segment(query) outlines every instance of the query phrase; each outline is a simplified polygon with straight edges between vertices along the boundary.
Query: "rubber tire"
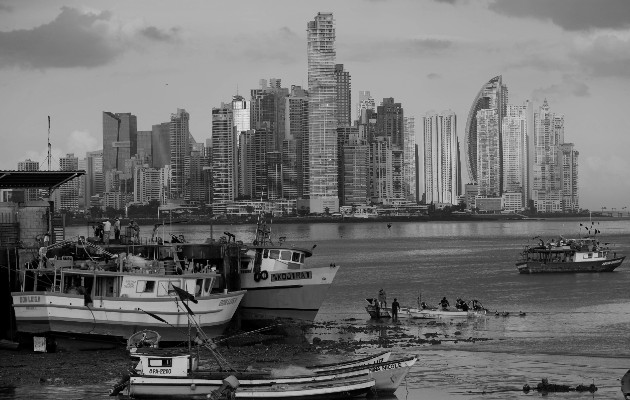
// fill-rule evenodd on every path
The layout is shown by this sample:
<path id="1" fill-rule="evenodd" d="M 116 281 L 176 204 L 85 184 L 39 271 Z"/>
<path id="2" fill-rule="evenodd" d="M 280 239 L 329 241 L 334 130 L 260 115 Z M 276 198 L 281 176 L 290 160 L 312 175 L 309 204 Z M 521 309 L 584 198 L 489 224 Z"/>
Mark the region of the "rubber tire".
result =
<path id="1" fill-rule="evenodd" d="M 260 274 L 261 279 L 264 280 L 268 279 L 269 275 L 267 271 L 262 271 Z"/>
<path id="2" fill-rule="evenodd" d="M 261 279 L 261 274 L 257 272 L 255 273 L 254 274 L 254 278 L 255 282 L 259 282 Z"/>

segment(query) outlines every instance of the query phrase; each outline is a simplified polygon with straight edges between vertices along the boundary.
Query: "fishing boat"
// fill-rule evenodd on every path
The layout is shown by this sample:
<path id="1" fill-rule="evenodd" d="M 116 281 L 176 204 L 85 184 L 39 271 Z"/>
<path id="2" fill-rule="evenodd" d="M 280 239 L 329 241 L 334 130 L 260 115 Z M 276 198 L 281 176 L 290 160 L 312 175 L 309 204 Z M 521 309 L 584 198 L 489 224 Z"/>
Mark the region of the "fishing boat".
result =
<path id="1" fill-rule="evenodd" d="M 266 397 L 270 387 L 288 394 L 277 395 L 274 397 L 301 398 L 310 398 L 316 396 L 323 398 L 336 398 L 328 396 L 334 395 L 350 397 L 367 392 L 363 391 L 342 395 L 349 382 L 373 382 L 367 389 L 377 392 L 388 393 L 394 392 L 402 382 L 411 368 L 418 359 L 414 356 L 389 361 L 366 364 L 352 365 L 352 362 L 339 364 L 337 369 L 328 369 L 319 371 L 315 368 L 310 368 L 310 374 L 290 376 L 275 376 L 273 371 L 261 371 L 257 372 L 241 371 L 201 371 L 197 369 L 198 363 L 188 356 L 165 357 L 159 356 L 141 355 L 136 375 L 129 378 L 129 396 L 135 398 L 153 398 L 157 396 L 182 397 L 210 395 L 220 390 L 227 376 L 237 380 L 238 385 L 235 391 L 235 398 Z"/>
<path id="2" fill-rule="evenodd" d="M 79 238 L 59 243 L 40 250 L 40 259 L 38 263 L 32 263 L 19 272 L 20 290 L 11 293 L 18 331 L 30 335 L 66 334 L 87 338 L 125 340 L 140 330 L 160 328 L 162 342 L 184 341 L 189 324 L 188 313 L 192 312 L 197 323 L 211 336 L 221 335 L 235 313 L 245 293 L 241 290 L 231 291 L 219 289 L 219 282 L 225 280 L 215 271 L 204 271 L 184 270 L 172 257 L 176 250 L 163 246 L 144 248 L 154 253 L 141 256 L 135 255 L 130 248 L 127 252 L 115 253 Z M 178 296 L 178 291 L 191 292 L 190 301 L 182 301 Z M 164 257 L 165 251 L 170 257 Z"/>
<path id="3" fill-rule="evenodd" d="M 257 325 L 268 324 L 279 320 L 300 321 L 314 321 L 339 268 L 336 264 L 311 266 L 306 264 L 306 259 L 312 256 L 315 247 L 308 249 L 285 245 L 285 238 L 280 238 L 277 244 L 271 240 L 271 231 L 261 215 L 258 220 L 255 238 L 252 243 L 246 246 L 241 258 L 240 277 L 240 287 L 247 292 L 239 308 L 239 315 L 242 320 Z"/>
<path id="4" fill-rule="evenodd" d="M 368 313 L 372 319 L 380 319 L 385 318 L 383 319 L 391 318 L 391 315 L 388 309 L 384 307 L 380 307 L 377 299 L 369 298 L 365 299 L 368 304 L 365 308 Z"/>
<path id="5" fill-rule="evenodd" d="M 533 246 L 526 246 L 521 255 L 521 259 L 515 264 L 520 274 L 549 273 L 573 273 L 596 272 L 612 272 L 624 262 L 625 256 L 618 257 L 616 253 L 607 247 L 608 243 L 602 244 L 595 238 L 588 238 L 568 239 L 561 238 L 546 243 L 540 239 L 540 244 Z"/>

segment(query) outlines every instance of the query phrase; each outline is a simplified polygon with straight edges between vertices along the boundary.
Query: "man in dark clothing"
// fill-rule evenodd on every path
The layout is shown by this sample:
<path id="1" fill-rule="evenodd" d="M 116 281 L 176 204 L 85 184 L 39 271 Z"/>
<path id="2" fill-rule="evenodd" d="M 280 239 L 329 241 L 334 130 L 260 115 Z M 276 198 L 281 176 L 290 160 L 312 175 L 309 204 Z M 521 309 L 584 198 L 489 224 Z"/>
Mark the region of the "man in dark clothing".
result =
<path id="1" fill-rule="evenodd" d="M 440 301 L 440 305 L 441 305 L 443 310 L 447 310 L 450 304 L 446 298 L 447 297 L 442 297 L 444 298 Z"/>
<path id="2" fill-rule="evenodd" d="M 400 308 L 400 306 L 397 300 L 397 298 L 394 298 L 394 300 L 392 303 L 392 319 L 393 321 L 397 321 L 398 319 L 398 311 Z"/>

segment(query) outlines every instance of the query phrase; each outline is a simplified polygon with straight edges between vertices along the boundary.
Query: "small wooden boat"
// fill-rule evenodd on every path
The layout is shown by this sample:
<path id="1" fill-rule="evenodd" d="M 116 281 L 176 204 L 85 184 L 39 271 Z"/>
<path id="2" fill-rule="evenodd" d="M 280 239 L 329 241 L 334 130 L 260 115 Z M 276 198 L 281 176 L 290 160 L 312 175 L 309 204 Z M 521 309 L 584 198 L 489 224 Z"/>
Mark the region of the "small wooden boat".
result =
<path id="1" fill-rule="evenodd" d="M 364 366 L 355 367 L 352 369 L 356 370 L 367 367 L 370 372 L 371 377 L 375 380 L 375 390 L 379 393 L 393 393 L 400 385 L 405 378 L 411 368 L 417 362 L 417 357 L 414 355 L 405 358 L 371 364 Z"/>
<path id="2" fill-rule="evenodd" d="M 386 351 L 376 354 L 367 356 L 363 358 L 348 361 L 337 363 L 326 364 L 322 364 L 311 366 L 305 367 L 315 373 L 320 373 L 324 372 L 357 367 L 369 365 L 386 362 L 388 361 L 391 355 L 391 351 Z"/>

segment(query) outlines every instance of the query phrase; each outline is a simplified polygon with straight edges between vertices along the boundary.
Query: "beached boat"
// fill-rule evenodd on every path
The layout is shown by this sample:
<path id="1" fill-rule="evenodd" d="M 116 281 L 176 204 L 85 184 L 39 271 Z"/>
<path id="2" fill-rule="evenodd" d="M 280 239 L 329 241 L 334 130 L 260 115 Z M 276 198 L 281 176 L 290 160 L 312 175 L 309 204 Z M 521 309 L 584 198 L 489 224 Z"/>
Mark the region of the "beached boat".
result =
<path id="1" fill-rule="evenodd" d="M 252 322 L 259 325 L 279 320 L 310 321 L 314 320 L 322 304 L 339 268 L 336 264 L 311 266 L 306 264 L 306 259 L 312 256 L 312 249 L 305 249 L 284 245 L 282 239 L 275 245 L 271 239 L 271 231 L 260 217 L 256 236 L 251 245 L 247 245 L 241 258 L 240 277 L 240 287 L 248 292 L 239 307 L 239 314 L 242 320 Z"/>
<path id="2" fill-rule="evenodd" d="M 515 264 L 520 274 L 547 273 L 563 273 L 602 272 L 611 272 L 621 265 L 626 256 L 618 257 L 616 253 L 594 238 L 567 239 L 561 238 L 559 240 L 550 242 L 546 244 L 542 241 L 538 246 L 527 246 L 521 254 L 521 259 Z"/>
<path id="3" fill-rule="evenodd" d="M 221 335 L 233 316 L 245 293 L 240 291 L 219 290 L 217 286 L 222 277 L 214 271 L 200 272 L 184 270 L 171 258 L 157 257 L 157 253 L 169 250 L 163 246 L 152 247 L 155 254 L 142 257 L 123 253 L 115 254 L 88 242 L 80 240 L 67 242 L 40 249 L 41 262 L 19 271 L 20 291 L 11 292 L 18 332 L 36 335 L 57 334 L 69 334 L 86 338 L 125 340 L 141 329 L 160 329 L 162 342 L 187 340 L 185 333 L 189 324 L 188 314 L 190 309 L 196 322 L 211 337 Z M 182 290 L 190 294 L 193 301 L 182 301 L 178 296 L 177 290 Z M 48 253 L 55 249 L 69 251 L 58 257 Z"/>
<path id="4" fill-rule="evenodd" d="M 381 363 L 389 361 L 391 354 L 390 350 L 383 352 L 371 355 L 358 359 L 341 362 L 326 364 L 320 364 L 312 366 L 307 366 L 306 368 L 315 373 L 319 373 L 336 370 L 352 368 L 374 364 Z"/>
<path id="5" fill-rule="evenodd" d="M 235 398 L 267 397 L 268 389 L 273 388 L 292 394 L 280 395 L 290 398 L 312 398 L 309 396 L 319 396 L 323 398 L 334 398 L 327 395 L 334 394 L 345 397 L 351 397 L 365 392 L 342 395 L 344 387 L 353 381 L 372 381 L 371 390 L 385 393 L 395 391 L 404 379 L 418 358 L 413 356 L 391 361 L 349 366 L 352 362 L 339 364 L 339 369 L 317 371 L 313 368 L 309 370 L 310 374 L 290 376 L 275 376 L 273 371 L 250 372 L 200 371 L 196 369 L 197 363 L 188 356 L 165 357 L 159 356 L 141 355 L 136 375 L 129 378 L 129 396 L 136 398 L 152 398 L 156 396 L 181 397 L 209 395 L 219 390 L 225 378 L 229 376 L 237 380 L 238 386 L 235 391 Z M 302 368 L 295 367 L 297 371 L 304 372 Z"/>
<path id="6" fill-rule="evenodd" d="M 628 370 L 623 376 L 621 379 L 621 390 L 625 400 L 629 400 L 630 398 L 630 370 Z"/>

